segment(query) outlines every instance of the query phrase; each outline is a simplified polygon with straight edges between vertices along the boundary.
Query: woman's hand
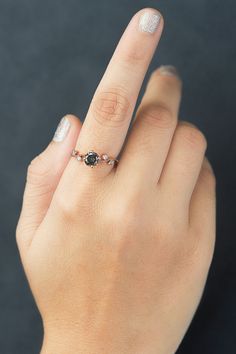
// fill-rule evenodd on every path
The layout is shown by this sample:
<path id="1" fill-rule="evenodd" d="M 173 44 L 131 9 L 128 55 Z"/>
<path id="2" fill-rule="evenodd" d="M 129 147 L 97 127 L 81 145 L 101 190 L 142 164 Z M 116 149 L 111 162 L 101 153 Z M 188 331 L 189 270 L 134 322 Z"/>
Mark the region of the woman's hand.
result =
<path id="1" fill-rule="evenodd" d="M 190 124 L 177 122 L 181 91 L 181 82 L 172 67 L 161 67 L 152 74 L 126 143 L 124 142 L 142 82 L 162 32 L 163 19 L 154 9 L 144 9 L 134 16 L 121 39 L 105 73 L 96 91 L 83 126 L 76 117 L 66 116 L 61 123 L 52 142 L 45 151 L 33 160 L 29 167 L 22 211 L 17 230 L 17 239 L 26 274 L 43 320 L 45 333 L 42 354 L 108 354 L 170 354 L 176 351 L 188 327 L 200 300 L 213 254 L 215 234 L 215 180 L 210 166 L 205 157 L 206 141 L 202 133 Z M 118 166 L 101 163 L 93 168 L 69 155 L 74 147 L 84 154 L 90 150 L 116 157 L 122 149 Z"/>

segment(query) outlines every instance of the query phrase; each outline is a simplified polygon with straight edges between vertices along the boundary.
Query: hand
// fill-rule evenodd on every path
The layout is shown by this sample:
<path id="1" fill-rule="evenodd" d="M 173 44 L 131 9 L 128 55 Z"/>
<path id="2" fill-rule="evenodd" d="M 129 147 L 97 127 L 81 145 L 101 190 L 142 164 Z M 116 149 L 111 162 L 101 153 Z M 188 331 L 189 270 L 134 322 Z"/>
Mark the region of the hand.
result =
<path id="1" fill-rule="evenodd" d="M 202 133 L 190 124 L 177 122 L 181 93 L 181 82 L 172 67 L 161 67 L 152 74 L 128 137 L 124 142 L 142 82 L 162 32 L 163 19 L 154 9 L 145 9 L 135 15 L 122 37 L 92 100 L 83 127 L 77 118 L 69 115 L 64 118 L 48 148 L 32 161 L 29 167 L 22 211 L 17 230 L 17 240 L 25 270 L 35 299 L 43 320 L 44 332 L 43 354 L 80 354 L 170 354 L 176 351 L 189 325 L 200 300 L 213 254 L 215 234 L 215 181 L 211 167 L 205 158 L 206 141 Z M 121 152 L 119 165 L 113 166 L 102 162 L 93 168 L 69 155 L 75 146 L 82 153 L 92 150 L 115 157 Z"/>

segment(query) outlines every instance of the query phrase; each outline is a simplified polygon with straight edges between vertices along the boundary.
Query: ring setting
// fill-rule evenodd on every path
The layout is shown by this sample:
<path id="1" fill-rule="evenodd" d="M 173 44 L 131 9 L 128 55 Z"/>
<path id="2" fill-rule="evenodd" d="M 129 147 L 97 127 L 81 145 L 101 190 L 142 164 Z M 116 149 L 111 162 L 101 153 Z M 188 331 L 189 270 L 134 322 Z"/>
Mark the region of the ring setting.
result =
<path id="1" fill-rule="evenodd" d="M 92 168 L 93 168 L 99 164 L 99 163 L 103 162 L 109 165 L 113 165 L 113 166 L 117 165 L 118 161 L 117 159 L 109 157 L 109 155 L 105 154 L 106 153 L 100 155 L 96 152 L 92 150 L 89 151 L 85 154 L 80 153 L 78 150 L 73 149 L 71 156 L 76 158 L 78 161 L 83 162 L 88 166 Z"/>

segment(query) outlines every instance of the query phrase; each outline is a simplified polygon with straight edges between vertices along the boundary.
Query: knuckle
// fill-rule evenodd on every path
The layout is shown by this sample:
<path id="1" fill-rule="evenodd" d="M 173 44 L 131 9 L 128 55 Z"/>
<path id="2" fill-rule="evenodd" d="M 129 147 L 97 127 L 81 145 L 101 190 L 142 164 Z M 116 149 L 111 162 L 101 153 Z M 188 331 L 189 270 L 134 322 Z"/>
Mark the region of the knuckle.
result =
<path id="1" fill-rule="evenodd" d="M 134 208 L 130 207 L 131 203 L 128 203 L 127 201 L 125 202 L 120 204 L 119 207 L 116 208 L 114 217 L 115 219 L 116 220 L 122 224 L 123 228 L 128 229 L 132 227 L 133 229 L 137 223 L 137 213 L 136 213 Z"/>
<path id="2" fill-rule="evenodd" d="M 60 194 L 56 194 L 54 202 L 55 202 L 56 208 L 59 212 L 60 215 L 65 219 L 69 221 L 73 221 L 76 217 L 78 214 L 78 207 L 77 203 L 70 198 L 65 198 L 64 195 Z"/>
<path id="3" fill-rule="evenodd" d="M 33 159 L 28 166 L 27 171 L 27 182 L 35 185 L 42 184 L 42 181 L 47 179 L 48 178 L 50 174 L 50 170 L 45 162 L 45 159 L 43 158 L 43 154 L 40 154 Z"/>
<path id="4" fill-rule="evenodd" d="M 28 166 L 27 171 L 26 181 L 27 189 L 27 199 L 26 197 L 27 202 L 34 198 L 38 198 L 45 197 L 52 194 L 54 190 L 53 179 L 53 173 L 46 161 L 42 153 L 37 156 L 32 160 Z"/>
<path id="5" fill-rule="evenodd" d="M 16 227 L 15 236 L 15 238 L 16 244 L 20 252 L 20 253 L 29 246 L 30 246 L 31 238 L 34 233 L 35 229 L 35 225 L 34 223 L 27 220 L 26 220 L 23 215 L 22 220 L 20 216 L 20 218 Z"/>
<path id="6" fill-rule="evenodd" d="M 183 140 L 191 147 L 196 148 L 194 149 L 198 148 L 201 150 L 205 150 L 207 146 L 207 141 L 203 133 L 196 127 L 192 125 L 188 124 L 181 124 L 179 127 L 180 131 L 182 135 Z"/>
<path id="7" fill-rule="evenodd" d="M 216 178 L 212 170 L 208 167 L 204 167 L 202 170 L 202 177 L 204 182 L 210 190 L 215 189 L 216 187 Z"/>
<path id="8" fill-rule="evenodd" d="M 96 215 L 97 202 L 99 198 L 98 196 L 97 189 L 95 192 L 95 186 L 83 184 L 76 190 L 70 191 L 64 192 L 66 191 L 57 191 L 54 195 L 53 201 L 53 205 L 55 208 L 64 219 L 73 222 L 81 220 L 92 220 L 94 215 Z M 91 188 L 96 195 L 97 195 L 96 202 L 92 203 L 93 193 L 91 193 Z"/>
<path id="9" fill-rule="evenodd" d="M 115 203 L 113 203 L 113 207 L 111 209 L 109 205 L 108 206 L 105 213 L 106 217 L 106 220 L 108 220 L 108 224 L 117 225 L 119 225 L 119 232 L 121 235 L 126 233 L 128 234 L 130 230 L 132 230 L 136 229 L 138 225 L 137 220 L 140 220 L 138 216 L 139 214 L 138 206 L 139 204 L 136 198 L 129 197 L 129 198 L 125 197 L 127 198 L 121 200 L 119 197 L 119 200 Z"/>
<path id="10" fill-rule="evenodd" d="M 115 88 L 108 91 L 102 91 L 97 93 L 92 102 L 92 111 L 97 122 L 103 125 L 117 126 L 121 125 L 125 122 L 128 112 L 130 108 L 130 103 L 124 90 L 120 88 Z"/>
<path id="11" fill-rule="evenodd" d="M 153 127 L 157 127 L 158 129 L 162 129 L 164 130 L 173 128 L 175 125 L 176 120 L 174 116 L 168 108 L 163 105 L 157 104 L 159 105 L 151 105 L 143 108 L 140 113 L 142 116 L 142 118 L 146 124 L 148 124 Z"/>

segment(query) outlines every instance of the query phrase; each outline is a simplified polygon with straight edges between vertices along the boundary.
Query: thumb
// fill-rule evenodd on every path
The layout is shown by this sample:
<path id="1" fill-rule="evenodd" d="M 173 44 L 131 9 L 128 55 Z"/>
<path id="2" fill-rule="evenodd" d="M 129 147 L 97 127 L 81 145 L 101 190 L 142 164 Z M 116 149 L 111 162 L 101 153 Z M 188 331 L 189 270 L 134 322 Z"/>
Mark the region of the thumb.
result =
<path id="1" fill-rule="evenodd" d="M 16 236 L 18 245 L 20 250 L 24 247 L 28 247 L 36 230 L 42 221 L 48 209 L 61 176 L 70 158 L 70 154 L 76 143 L 82 125 L 80 121 L 76 116 L 68 115 L 63 118 L 59 124 L 52 141 L 44 151 L 35 158 L 33 159 L 28 168 L 27 177 L 21 213 L 17 227 Z"/>

